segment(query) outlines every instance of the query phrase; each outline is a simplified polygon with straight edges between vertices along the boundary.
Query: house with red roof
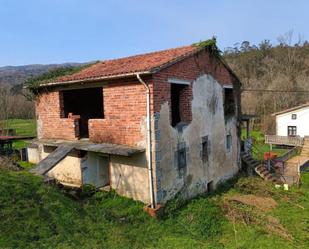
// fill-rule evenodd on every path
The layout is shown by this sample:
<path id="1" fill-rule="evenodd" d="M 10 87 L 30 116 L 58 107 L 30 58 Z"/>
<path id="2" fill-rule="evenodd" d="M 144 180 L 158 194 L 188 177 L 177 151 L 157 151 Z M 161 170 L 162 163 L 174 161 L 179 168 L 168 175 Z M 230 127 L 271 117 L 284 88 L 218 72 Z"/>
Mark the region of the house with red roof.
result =
<path id="1" fill-rule="evenodd" d="M 201 44 L 192 45 L 123 58 L 98 62 L 73 74 L 60 77 L 40 85 L 36 99 L 37 139 L 28 150 L 30 161 L 37 163 L 34 173 L 48 176 L 65 185 L 79 187 L 85 184 L 90 184 L 103 189 L 113 189 L 121 195 L 136 199 L 149 204 L 153 209 L 179 194 L 186 199 L 214 189 L 220 182 L 233 176 L 238 172 L 240 163 L 240 81 L 220 56 L 215 46 Z"/>

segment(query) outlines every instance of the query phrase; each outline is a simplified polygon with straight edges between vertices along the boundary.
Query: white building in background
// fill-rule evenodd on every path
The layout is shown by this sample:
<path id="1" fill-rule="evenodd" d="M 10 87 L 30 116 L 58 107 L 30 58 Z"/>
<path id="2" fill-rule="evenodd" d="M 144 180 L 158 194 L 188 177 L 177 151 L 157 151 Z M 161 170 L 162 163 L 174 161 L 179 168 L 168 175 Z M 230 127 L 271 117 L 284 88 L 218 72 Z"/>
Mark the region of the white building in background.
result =
<path id="1" fill-rule="evenodd" d="M 299 137 L 309 136 L 309 101 L 308 103 L 298 106 L 272 114 L 271 115 L 276 117 L 276 135 L 281 136 L 301 136 Z"/>

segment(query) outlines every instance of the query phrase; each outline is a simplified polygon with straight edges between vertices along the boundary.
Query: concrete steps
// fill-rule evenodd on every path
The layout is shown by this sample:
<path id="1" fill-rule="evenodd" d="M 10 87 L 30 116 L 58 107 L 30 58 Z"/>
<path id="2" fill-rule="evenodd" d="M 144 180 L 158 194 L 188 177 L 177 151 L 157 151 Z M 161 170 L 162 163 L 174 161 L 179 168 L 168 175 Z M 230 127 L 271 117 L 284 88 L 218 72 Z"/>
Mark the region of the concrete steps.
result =
<path id="1" fill-rule="evenodd" d="M 309 156 L 309 138 L 307 137 L 305 137 L 304 140 L 304 142 L 301 153 L 300 155 L 303 156 Z"/>
<path id="2" fill-rule="evenodd" d="M 283 183 L 281 179 L 278 177 L 277 177 L 267 170 L 267 168 L 263 165 L 261 165 L 255 168 L 255 172 L 262 178 L 267 181 L 269 181 L 275 184 L 281 184 Z"/>
<path id="3" fill-rule="evenodd" d="M 249 175 L 255 174 L 254 173 L 254 169 L 261 164 L 260 163 L 259 161 L 254 159 L 249 153 L 243 152 L 241 154 L 241 158 L 244 163 L 245 163 L 247 167 L 247 171 Z"/>
<path id="4" fill-rule="evenodd" d="M 268 181 L 272 182 L 275 184 L 282 184 L 282 179 L 281 181 L 280 177 L 276 176 L 270 172 L 269 172 L 265 166 L 266 165 L 261 164 L 261 162 L 255 159 L 248 153 L 243 152 L 241 155 L 242 161 L 246 164 L 248 168 L 252 169 L 255 173 L 265 180 Z"/>

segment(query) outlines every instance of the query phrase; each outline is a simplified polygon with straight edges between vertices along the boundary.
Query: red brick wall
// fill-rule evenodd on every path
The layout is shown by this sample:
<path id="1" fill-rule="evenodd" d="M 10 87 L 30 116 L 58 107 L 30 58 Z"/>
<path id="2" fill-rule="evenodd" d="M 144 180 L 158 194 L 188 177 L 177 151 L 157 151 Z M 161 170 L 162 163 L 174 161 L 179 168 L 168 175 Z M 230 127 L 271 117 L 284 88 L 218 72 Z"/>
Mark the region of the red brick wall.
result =
<path id="1" fill-rule="evenodd" d="M 131 145 L 135 146 L 145 144 L 146 136 L 146 104 L 145 87 L 134 78 L 121 80 L 111 81 L 103 87 L 104 109 L 104 119 L 95 119 L 89 120 L 89 137 L 91 141 L 96 142 L 122 144 Z M 171 77 L 193 81 L 200 75 L 206 73 L 211 74 L 220 82 L 226 84 L 230 84 L 233 79 L 229 72 L 220 64 L 214 63 L 205 51 L 199 54 L 192 56 L 165 69 L 157 73 L 152 77 L 142 77 L 150 85 L 151 91 L 151 109 L 152 113 L 159 112 L 163 103 L 170 102 L 170 84 L 166 80 Z M 38 130 L 40 138 L 56 138 L 72 140 L 77 139 L 78 135 L 78 123 L 72 119 L 61 118 L 61 106 L 62 104 L 61 93 L 57 92 L 50 92 L 39 95 L 36 105 L 36 109 L 39 122 Z M 192 88 L 188 87 L 180 97 L 180 102 L 185 103 L 181 115 L 183 120 L 189 122 L 192 118 L 191 110 Z"/>
<path id="2" fill-rule="evenodd" d="M 99 142 L 130 145 L 135 146 L 140 145 L 141 142 L 145 142 L 145 129 L 146 123 L 142 121 L 146 119 L 146 91 L 144 86 L 135 79 L 130 80 L 132 81 L 124 80 L 112 83 L 108 83 L 108 85 L 103 88 L 104 110 L 104 119 L 95 119 L 89 120 L 89 137 L 91 141 Z"/>
<path id="3" fill-rule="evenodd" d="M 192 121 L 191 103 L 192 101 L 192 90 L 191 86 L 186 86 L 181 90 L 179 100 L 181 108 L 180 109 L 180 117 L 182 121 L 188 123 Z"/>
<path id="4" fill-rule="evenodd" d="M 61 96 L 59 92 L 46 92 L 48 93 L 43 93 L 37 97 L 36 104 L 36 114 L 38 122 L 38 138 L 64 139 L 73 140 L 77 139 L 78 135 L 78 122 L 73 119 L 63 119 L 60 114 L 61 108 L 61 102 L 62 104 Z"/>
<path id="5" fill-rule="evenodd" d="M 194 81 L 198 77 L 203 74 L 209 74 L 213 76 L 217 81 L 223 84 L 232 84 L 233 80 L 233 76 L 229 72 L 224 66 L 224 65 L 212 56 L 206 51 L 203 51 L 199 53 L 191 56 L 167 68 L 162 70 L 155 74 L 153 78 L 154 84 L 154 111 L 159 112 L 162 104 L 166 102 L 166 101 L 170 103 L 170 99 L 171 91 L 170 83 L 167 82 L 168 78 L 176 78 L 190 81 Z M 183 110 L 183 114 L 187 120 L 191 120 L 191 101 L 188 101 L 187 104 Z M 192 100 L 192 88 L 187 89 L 186 96 L 187 100 Z"/>
<path id="6" fill-rule="evenodd" d="M 95 142 L 121 144 L 136 146 L 145 144 L 146 134 L 146 91 L 143 85 L 135 79 L 113 81 L 103 86 L 104 119 L 89 119 L 89 137 L 91 141 Z M 40 138 L 64 139 L 73 140 L 78 139 L 78 122 L 72 119 L 67 118 L 63 118 L 62 108 L 63 102 L 61 92 L 51 92 L 47 93 L 43 93 L 37 98 L 36 107 L 37 117 L 39 121 L 38 130 Z"/>

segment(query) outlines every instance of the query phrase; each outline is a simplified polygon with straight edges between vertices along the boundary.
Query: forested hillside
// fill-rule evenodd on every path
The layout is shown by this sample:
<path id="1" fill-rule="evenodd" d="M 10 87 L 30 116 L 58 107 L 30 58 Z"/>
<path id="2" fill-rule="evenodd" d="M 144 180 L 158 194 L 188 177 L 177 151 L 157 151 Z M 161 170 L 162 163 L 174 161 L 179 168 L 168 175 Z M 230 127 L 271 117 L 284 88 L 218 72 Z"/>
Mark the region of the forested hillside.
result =
<path id="1" fill-rule="evenodd" d="M 55 69 L 60 68 L 71 68 L 82 64 L 74 63 L 67 63 L 63 64 L 36 65 L 12 66 L 0 67 L 0 120 L 19 118 L 24 119 L 30 119 L 34 118 L 34 103 L 25 97 L 25 90 L 23 90 L 23 85 L 25 81 L 33 77 L 36 77 L 43 74 Z"/>
<path id="2" fill-rule="evenodd" d="M 267 39 L 256 45 L 251 45 L 249 42 L 245 41 L 233 48 L 228 48 L 224 53 L 225 59 L 241 80 L 243 84 L 242 101 L 242 109 L 243 113 L 257 114 L 259 119 L 256 119 L 255 124 L 260 126 L 265 131 L 270 132 L 274 130 L 274 123 L 270 115 L 271 113 L 309 101 L 309 43 L 306 41 L 299 41 L 295 44 L 291 44 L 292 37 L 290 33 L 278 38 L 279 43 L 273 46 Z"/>

